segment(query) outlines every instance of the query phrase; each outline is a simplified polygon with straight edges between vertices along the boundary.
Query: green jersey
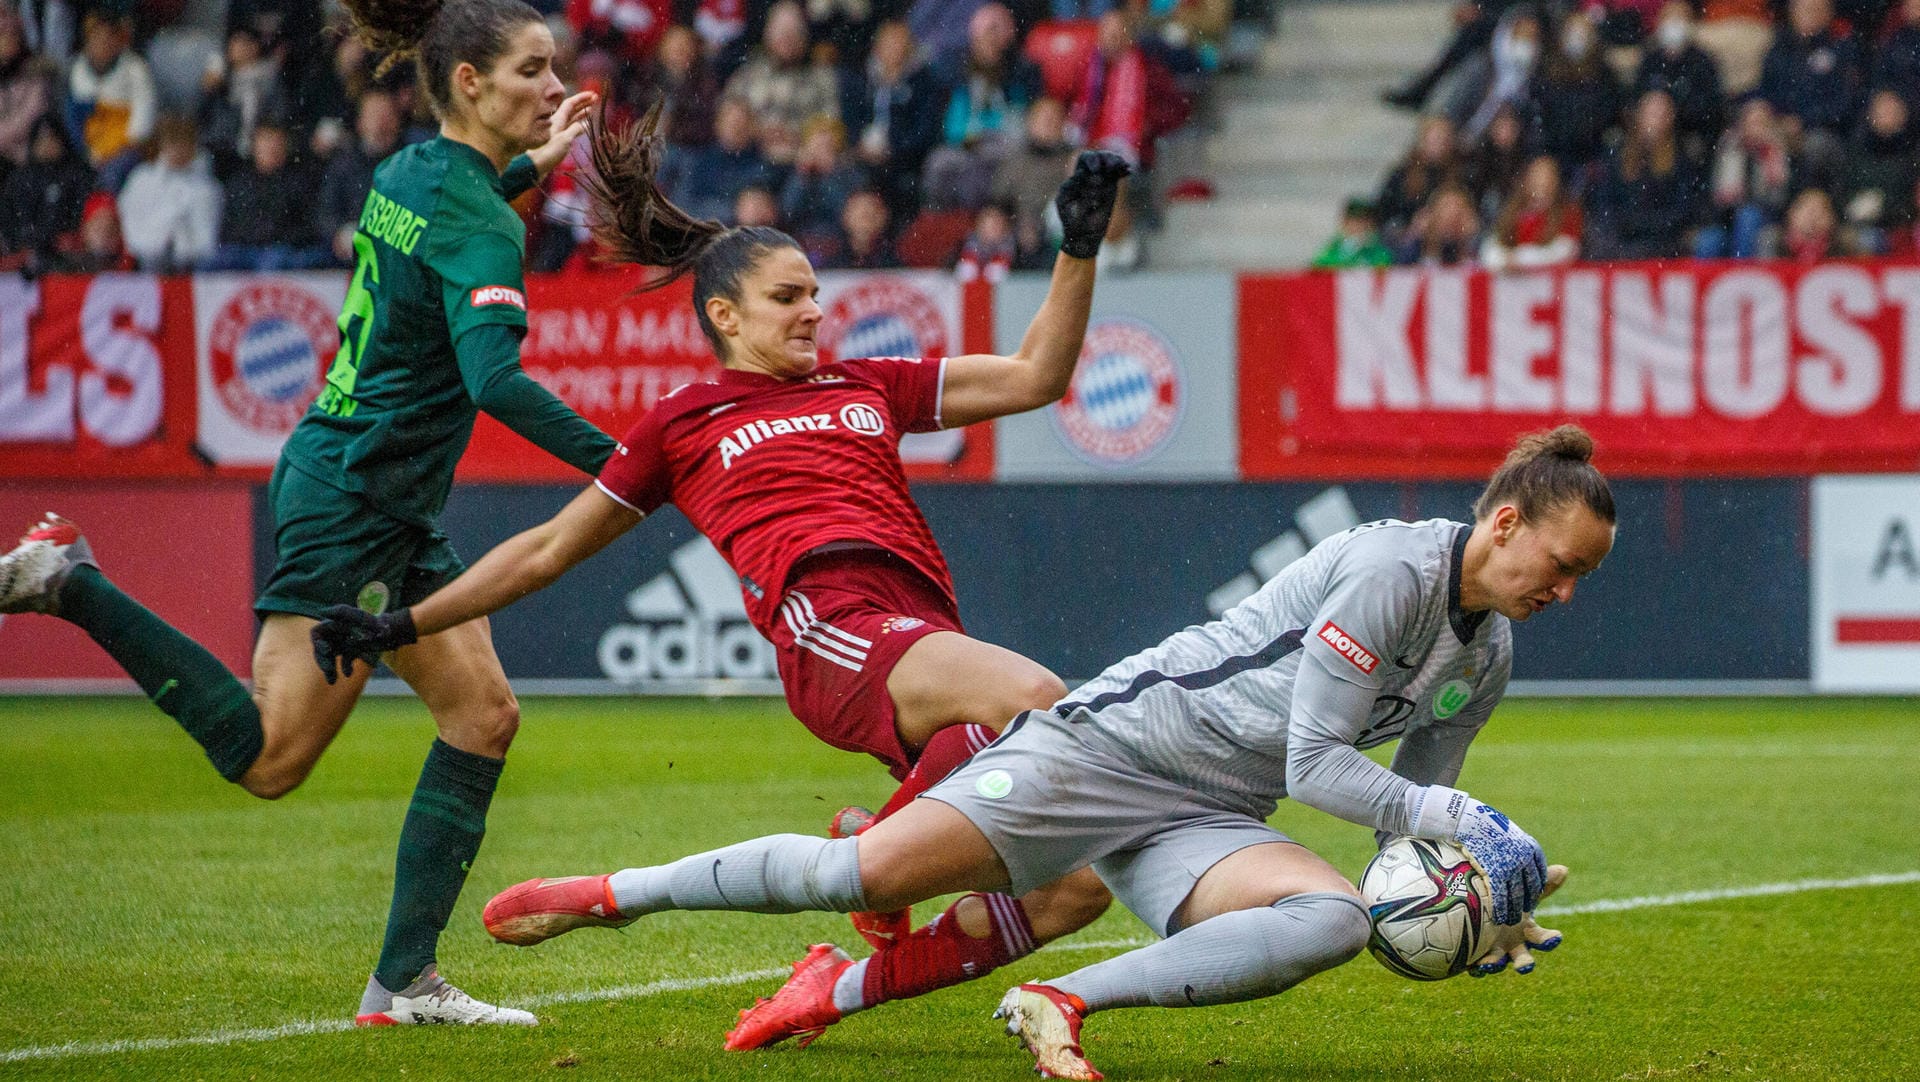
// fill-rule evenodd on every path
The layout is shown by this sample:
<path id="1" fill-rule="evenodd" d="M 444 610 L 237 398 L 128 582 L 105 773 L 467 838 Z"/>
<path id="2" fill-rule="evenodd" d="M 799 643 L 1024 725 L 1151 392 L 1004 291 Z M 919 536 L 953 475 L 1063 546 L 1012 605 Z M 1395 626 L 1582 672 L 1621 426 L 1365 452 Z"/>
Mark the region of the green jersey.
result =
<path id="1" fill-rule="evenodd" d="M 530 158 L 519 156 L 502 175 L 476 148 L 440 137 L 397 151 L 379 165 L 353 240 L 357 264 L 340 318 L 341 344 L 322 391 L 281 452 L 285 464 L 336 488 L 359 495 L 398 520 L 429 525 L 442 508 L 479 408 L 485 408 L 549 451 L 589 472 L 597 470 L 613 443 L 519 371 L 516 343 L 527 327 L 523 272 L 524 224 L 507 202 L 538 179 Z"/>

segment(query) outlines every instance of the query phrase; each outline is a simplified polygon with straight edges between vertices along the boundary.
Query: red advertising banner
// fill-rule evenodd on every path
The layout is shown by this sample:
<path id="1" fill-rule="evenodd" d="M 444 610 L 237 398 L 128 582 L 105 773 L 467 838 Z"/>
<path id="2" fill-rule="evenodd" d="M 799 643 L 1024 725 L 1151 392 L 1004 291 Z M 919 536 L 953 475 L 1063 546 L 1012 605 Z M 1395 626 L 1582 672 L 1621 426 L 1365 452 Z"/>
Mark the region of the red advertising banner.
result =
<path id="1" fill-rule="evenodd" d="M 253 498 L 250 484 L 228 480 L 181 482 L 21 481 L 11 476 L 0 483 L 0 535 L 8 545 L 50 509 L 81 525 L 101 566 L 122 589 L 202 645 L 242 678 L 249 675 L 254 633 Z M 35 614 L 0 616 L 0 682 L 102 680 L 132 686 L 118 665 L 79 629 L 63 621 Z"/>
<path id="2" fill-rule="evenodd" d="M 1484 475 L 1518 433 L 1570 420 L 1594 433 L 1610 472 L 1649 474 L 1781 474 L 1908 470 L 1920 467 L 1920 266 L 1862 262 L 1812 265 L 1737 263 L 1622 264 L 1509 274 L 1419 269 L 1257 275 L 1241 278 L 1240 401 L 1242 474 L 1249 478 Z"/>
<path id="3" fill-rule="evenodd" d="M 139 275 L 106 275 L 95 277 L 50 276 L 34 280 L 0 275 L 0 478 L 116 478 L 209 476 L 213 468 L 193 452 L 195 430 L 192 298 L 189 280 Z"/>

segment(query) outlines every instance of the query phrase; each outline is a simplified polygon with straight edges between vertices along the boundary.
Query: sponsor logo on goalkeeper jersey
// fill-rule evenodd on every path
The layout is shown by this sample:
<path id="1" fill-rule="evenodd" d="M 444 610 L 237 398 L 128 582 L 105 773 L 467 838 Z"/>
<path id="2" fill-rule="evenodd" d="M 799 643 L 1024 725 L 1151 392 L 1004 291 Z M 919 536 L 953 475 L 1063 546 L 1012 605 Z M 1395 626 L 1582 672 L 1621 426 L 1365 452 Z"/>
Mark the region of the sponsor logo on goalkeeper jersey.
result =
<path id="1" fill-rule="evenodd" d="M 1363 673 L 1371 674 L 1380 662 L 1378 656 L 1346 633 L 1332 621 L 1328 621 L 1318 633 L 1319 638 Z"/>
<path id="2" fill-rule="evenodd" d="M 505 286 L 487 286 L 473 289 L 470 295 L 469 305 L 474 308 L 498 305 L 508 305 L 524 312 L 527 308 L 526 298 L 520 290 Z"/>

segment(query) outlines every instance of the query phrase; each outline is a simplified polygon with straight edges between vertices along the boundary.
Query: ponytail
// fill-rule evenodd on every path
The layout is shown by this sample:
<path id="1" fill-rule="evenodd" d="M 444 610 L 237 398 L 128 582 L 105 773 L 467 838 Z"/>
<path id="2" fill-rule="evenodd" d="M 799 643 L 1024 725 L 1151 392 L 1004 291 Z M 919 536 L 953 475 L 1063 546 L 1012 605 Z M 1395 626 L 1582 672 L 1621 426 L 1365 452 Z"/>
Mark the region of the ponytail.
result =
<path id="1" fill-rule="evenodd" d="M 1502 505 L 1513 504 L 1524 521 L 1536 522 L 1569 504 L 1582 504 L 1603 522 L 1615 523 L 1616 513 L 1610 488 L 1604 476 L 1590 463 L 1596 447 L 1591 436 L 1577 425 L 1568 424 L 1523 436 L 1493 476 L 1472 509 L 1477 520 L 1484 520 Z"/>
<path id="2" fill-rule="evenodd" d="M 590 121 L 592 169 L 580 175 L 580 184 L 589 201 L 589 218 L 593 235 L 610 261 L 633 263 L 660 271 L 639 288 L 643 291 L 661 288 L 691 273 L 694 280 L 692 300 L 701 329 L 724 364 L 727 346 L 706 312 L 706 301 L 717 295 L 737 304 L 741 298 L 740 283 L 767 251 L 801 247 L 786 233 L 767 227 L 731 228 L 716 220 L 695 218 L 667 198 L 656 178 L 667 144 L 659 130 L 661 107 L 657 102 L 639 123 L 614 128 L 607 123 L 604 104 Z"/>
<path id="3" fill-rule="evenodd" d="M 451 72 L 463 62 L 484 73 L 507 51 L 514 34 L 527 24 L 545 22 L 539 12 L 521 0 L 341 0 L 348 13 L 350 30 L 370 49 L 387 54 L 376 72 L 383 75 L 396 61 L 412 58 L 435 114 L 445 119 L 455 107 L 451 87 Z"/>

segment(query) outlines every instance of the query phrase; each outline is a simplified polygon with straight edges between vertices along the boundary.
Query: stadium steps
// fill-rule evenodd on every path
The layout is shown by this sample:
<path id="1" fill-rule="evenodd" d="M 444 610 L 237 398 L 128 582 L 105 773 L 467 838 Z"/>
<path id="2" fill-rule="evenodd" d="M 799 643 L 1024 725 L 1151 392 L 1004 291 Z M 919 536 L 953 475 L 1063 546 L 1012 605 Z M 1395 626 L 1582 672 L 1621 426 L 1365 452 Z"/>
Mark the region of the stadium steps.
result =
<path id="1" fill-rule="evenodd" d="M 1219 126 L 1206 140 L 1199 170 L 1214 182 L 1216 197 L 1205 202 L 1178 202 L 1167 206 L 1164 231 L 1151 242 L 1152 265 L 1162 268 L 1303 266 L 1331 235 L 1346 197 L 1374 193 L 1384 173 L 1412 141 L 1414 117 L 1379 104 L 1378 94 L 1430 60 L 1449 34 L 1449 5 L 1443 0 L 1319 0 L 1285 8 L 1276 33 L 1262 48 L 1253 71 L 1222 78 L 1217 85 Z"/>

